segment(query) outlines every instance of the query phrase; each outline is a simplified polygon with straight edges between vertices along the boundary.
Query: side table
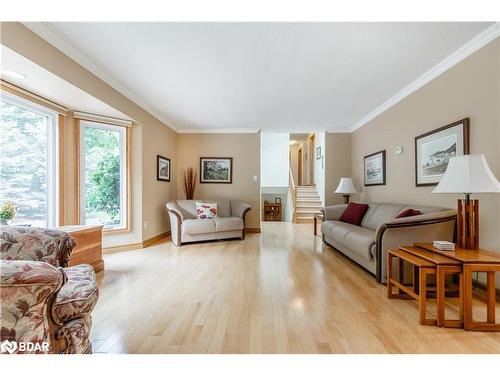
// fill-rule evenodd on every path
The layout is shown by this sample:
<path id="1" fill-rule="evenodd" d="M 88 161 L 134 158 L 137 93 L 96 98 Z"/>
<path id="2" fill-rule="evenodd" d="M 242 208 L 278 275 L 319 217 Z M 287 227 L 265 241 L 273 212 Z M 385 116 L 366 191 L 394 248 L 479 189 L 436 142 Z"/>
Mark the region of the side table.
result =
<path id="1" fill-rule="evenodd" d="M 321 223 L 323 222 L 324 218 L 322 213 L 318 214 L 315 214 L 313 218 L 313 224 L 314 226 L 313 233 L 315 237 L 317 234 L 317 230 L 318 220 L 320 224 Z"/>

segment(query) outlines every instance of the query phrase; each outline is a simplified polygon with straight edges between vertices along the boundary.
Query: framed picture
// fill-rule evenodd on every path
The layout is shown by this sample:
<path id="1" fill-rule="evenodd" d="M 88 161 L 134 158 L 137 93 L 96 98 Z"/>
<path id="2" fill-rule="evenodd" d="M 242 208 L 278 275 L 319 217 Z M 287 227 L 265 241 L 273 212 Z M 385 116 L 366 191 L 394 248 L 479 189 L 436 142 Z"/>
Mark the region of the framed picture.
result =
<path id="1" fill-rule="evenodd" d="M 433 186 L 439 183 L 446 170 L 450 157 L 469 154 L 469 117 L 421 135 L 415 138 L 415 170 L 416 186 Z"/>
<path id="2" fill-rule="evenodd" d="M 200 157 L 200 183 L 225 183 L 232 184 L 233 162 L 233 157 Z"/>
<path id="3" fill-rule="evenodd" d="M 386 154 L 385 150 L 377 152 L 364 157 L 364 186 L 386 185 Z"/>
<path id="4" fill-rule="evenodd" d="M 275 199 L 275 203 L 277 204 L 281 204 L 281 198 L 277 197 Z"/>
<path id="5" fill-rule="evenodd" d="M 316 160 L 319 160 L 321 157 L 321 148 L 320 146 L 316 148 Z"/>
<path id="6" fill-rule="evenodd" d="M 164 157 L 159 155 L 157 155 L 157 180 L 160 181 L 165 181 L 170 182 L 170 159 Z"/>

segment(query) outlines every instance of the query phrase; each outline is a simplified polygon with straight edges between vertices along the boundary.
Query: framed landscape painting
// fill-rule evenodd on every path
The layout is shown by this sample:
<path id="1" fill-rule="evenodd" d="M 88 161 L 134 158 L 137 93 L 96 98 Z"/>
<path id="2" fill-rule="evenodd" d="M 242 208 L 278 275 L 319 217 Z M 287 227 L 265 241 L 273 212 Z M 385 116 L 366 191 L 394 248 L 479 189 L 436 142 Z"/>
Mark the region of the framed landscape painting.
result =
<path id="1" fill-rule="evenodd" d="M 200 157 L 200 183 L 225 183 L 232 184 L 233 161 L 233 157 Z"/>
<path id="2" fill-rule="evenodd" d="M 416 186 L 433 186 L 439 183 L 446 170 L 450 158 L 454 156 L 460 156 L 469 154 L 469 117 L 421 135 L 415 138 L 415 168 Z"/>
<path id="3" fill-rule="evenodd" d="M 170 159 L 164 157 L 159 155 L 157 155 L 157 180 L 160 181 L 164 181 L 169 182 L 170 180 Z"/>
<path id="4" fill-rule="evenodd" d="M 386 154 L 385 150 L 377 152 L 364 157 L 364 186 L 386 185 Z"/>

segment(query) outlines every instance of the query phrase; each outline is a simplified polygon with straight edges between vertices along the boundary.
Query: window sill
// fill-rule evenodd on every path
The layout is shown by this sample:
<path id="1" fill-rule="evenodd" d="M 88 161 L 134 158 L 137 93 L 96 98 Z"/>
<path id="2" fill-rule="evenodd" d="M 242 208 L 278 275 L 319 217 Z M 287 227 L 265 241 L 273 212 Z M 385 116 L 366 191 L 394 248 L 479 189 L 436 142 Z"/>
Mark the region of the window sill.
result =
<path id="1" fill-rule="evenodd" d="M 123 228 L 113 228 L 103 229 L 102 231 L 103 235 L 110 235 L 127 233 L 131 232 L 131 229 L 127 227 Z"/>

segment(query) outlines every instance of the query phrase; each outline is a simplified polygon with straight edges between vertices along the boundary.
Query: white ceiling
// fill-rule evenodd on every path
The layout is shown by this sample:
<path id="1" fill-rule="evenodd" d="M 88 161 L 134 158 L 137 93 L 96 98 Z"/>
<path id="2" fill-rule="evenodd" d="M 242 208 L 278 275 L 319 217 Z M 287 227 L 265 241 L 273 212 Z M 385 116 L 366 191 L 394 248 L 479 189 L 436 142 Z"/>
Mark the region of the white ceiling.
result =
<path id="1" fill-rule="evenodd" d="M 347 131 L 367 115 L 486 29 L 491 23 L 173 23 L 86 23 L 48 23 L 27 25 L 113 86 L 174 128 L 183 131 L 190 129 L 209 131 L 217 129 L 262 129 L 272 131 L 301 132 L 320 129 Z"/>
<path id="2" fill-rule="evenodd" d="M 129 120 L 127 116 L 75 86 L 46 70 L 29 60 L 1 44 L 1 69 L 14 71 L 22 74 L 26 77 L 22 79 L 2 76 L 3 79 L 13 84 L 68 108 L 72 110 L 91 113 L 111 117 Z"/>

